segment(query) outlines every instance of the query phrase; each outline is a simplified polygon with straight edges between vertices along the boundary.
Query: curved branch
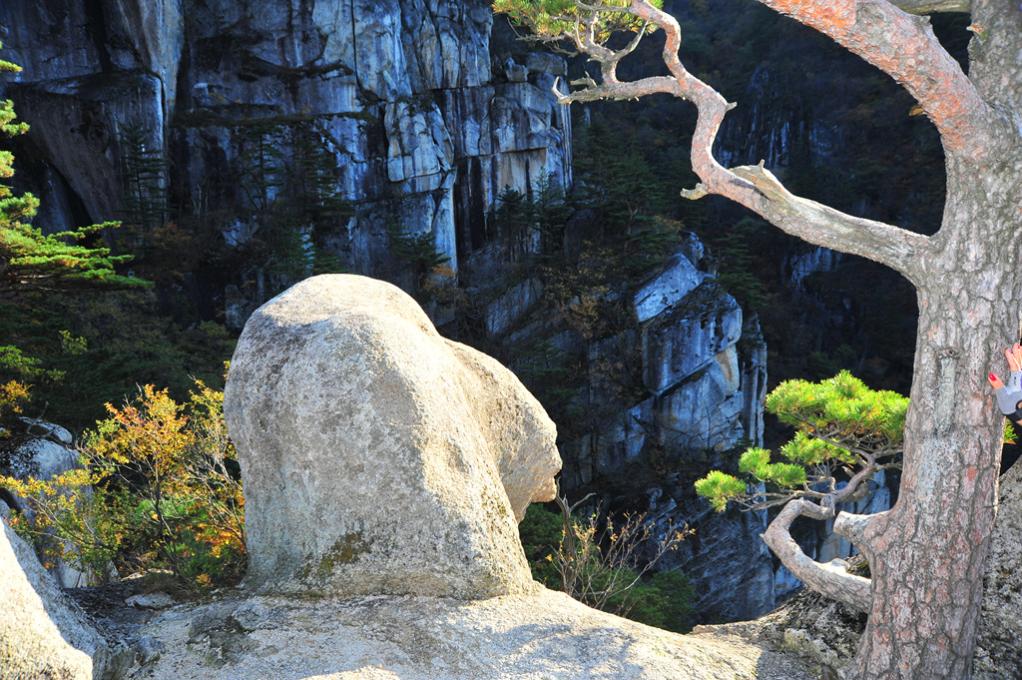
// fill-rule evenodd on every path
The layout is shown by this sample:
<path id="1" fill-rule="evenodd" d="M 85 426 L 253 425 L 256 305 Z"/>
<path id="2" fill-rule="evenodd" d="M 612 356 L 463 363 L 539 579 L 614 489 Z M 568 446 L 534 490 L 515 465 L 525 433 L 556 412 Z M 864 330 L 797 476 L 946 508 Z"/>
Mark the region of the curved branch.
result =
<path id="1" fill-rule="evenodd" d="M 900 9 L 911 14 L 925 14 L 951 12 L 961 12 L 968 13 L 971 9 L 971 0 L 891 0 L 891 3 Z"/>
<path id="2" fill-rule="evenodd" d="M 638 98 L 652 94 L 663 93 L 669 93 L 685 99 L 683 92 L 677 87 L 677 83 L 672 77 L 664 76 L 654 76 L 635 81 L 622 82 L 618 81 L 595 84 L 567 94 L 560 92 L 557 88 L 557 83 L 554 84 L 553 91 L 558 100 L 558 104 L 569 104 L 579 102 L 592 102 L 607 99 L 625 100 Z"/>
<path id="3" fill-rule="evenodd" d="M 894 5 L 904 5 L 908 10 L 922 13 L 924 6 L 934 12 L 935 7 L 950 4 L 945 2 L 908 1 L 892 3 L 885 0 L 756 0 L 767 6 L 821 32 L 892 77 L 913 95 L 940 133 L 946 152 L 973 159 L 981 157 L 994 141 L 986 134 L 991 118 L 991 110 L 956 61 L 939 43 L 927 18 L 913 16 Z"/>
<path id="4" fill-rule="evenodd" d="M 764 541 L 792 574 L 813 590 L 825 596 L 839 601 L 859 611 L 868 613 L 871 608 L 871 579 L 849 573 L 843 560 L 834 560 L 828 563 L 817 562 L 804 553 L 790 533 L 791 524 L 801 515 L 821 520 L 829 519 L 834 515 L 832 510 L 803 499 L 796 499 L 787 504 L 770 524 L 762 536 Z"/>
<path id="5" fill-rule="evenodd" d="M 861 496 L 866 484 L 878 470 L 872 460 L 854 475 L 844 487 L 826 495 L 818 504 L 803 498 L 798 498 L 788 503 L 770 524 L 761 538 L 791 572 L 811 589 L 825 596 L 842 602 L 860 611 L 869 613 L 871 606 L 871 583 L 869 579 L 848 572 L 846 563 L 839 559 L 826 563 L 820 563 L 805 554 L 790 533 L 791 524 L 801 515 L 822 521 L 835 518 L 834 531 L 854 543 L 871 563 L 875 555 L 865 530 L 874 522 L 880 521 L 886 513 L 860 515 L 836 511 L 837 504 L 856 500 Z"/>
<path id="6" fill-rule="evenodd" d="M 674 17 L 653 7 L 644 0 L 632 0 L 631 9 L 637 15 L 662 29 L 666 36 L 663 57 L 672 78 L 648 78 L 634 83 L 605 85 L 583 96 L 600 95 L 616 98 L 631 98 L 654 92 L 664 92 L 694 102 L 698 111 L 691 152 L 692 168 L 703 182 L 695 189 L 682 194 L 690 199 L 711 193 L 727 197 L 754 211 L 784 231 L 816 245 L 865 257 L 895 269 L 918 284 L 919 264 L 929 248 L 929 238 L 883 223 L 852 216 L 792 194 L 762 167 L 727 170 L 713 159 L 712 148 L 725 115 L 733 106 L 711 87 L 688 72 L 681 63 L 678 54 L 681 41 L 680 27 Z"/>

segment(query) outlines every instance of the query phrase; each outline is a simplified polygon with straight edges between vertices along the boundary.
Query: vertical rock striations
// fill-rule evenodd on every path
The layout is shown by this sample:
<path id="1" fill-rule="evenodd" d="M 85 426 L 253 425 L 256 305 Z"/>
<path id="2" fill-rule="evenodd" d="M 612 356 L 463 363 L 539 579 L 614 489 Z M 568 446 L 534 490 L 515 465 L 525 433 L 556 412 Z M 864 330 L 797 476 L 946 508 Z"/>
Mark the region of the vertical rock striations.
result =
<path id="1" fill-rule="evenodd" d="M 221 226 L 230 245 L 241 245 L 258 231 L 260 206 L 244 179 L 253 158 L 253 137 L 290 126 L 311 135 L 336 167 L 331 179 L 340 197 L 352 203 L 352 217 L 336 222 L 322 238 L 347 268 L 367 274 L 389 260 L 387 228 L 391 224 L 414 236 L 425 234 L 456 271 L 459 258 L 485 245 L 491 208 L 505 186 L 524 192 L 550 177 L 563 186 L 571 180 L 570 118 L 549 93 L 555 76 L 565 71 L 562 58 L 538 54 L 525 64 L 506 62 L 493 67 L 489 41 L 493 17 L 486 0 L 323 0 L 265 3 L 252 0 L 160 0 L 154 3 L 135 0 L 13 0 L 0 6 L 0 30 L 9 58 L 25 69 L 6 89 L 31 127 L 30 140 L 40 161 L 33 187 L 51 209 L 49 228 L 120 217 L 125 213 L 125 130 L 142 130 L 146 152 L 172 161 L 172 202 L 202 216 L 224 213 Z M 270 196 L 281 189 L 271 167 L 264 189 Z M 286 156 L 294 152 L 285 145 L 274 152 Z"/>
<path id="2" fill-rule="evenodd" d="M 422 240 L 458 275 L 488 342 L 519 355 L 528 347 L 581 363 L 587 370 L 569 405 L 585 421 L 562 441 L 568 491 L 596 488 L 610 500 L 648 508 L 657 520 L 689 522 L 699 531 L 673 562 L 693 575 L 701 607 L 709 619 L 749 616 L 771 606 L 771 562 L 758 537 L 766 522 L 762 515 L 713 515 L 693 497 L 692 480 L 729 460 L 732 450 L 762 437 L 762 399 L 766 383 L 765 349 L 757 328 L 708 271 L 698 240 L 684 242 L 666 265 L 636 286 L 624 281 L 605 301 L 617 305 L 627 322 L 588 338 L 565 326 L 561 313 L 551 308 L 542 278 L 531 273 L 488 295 L 522 257 L 506 250 L 492 216 L 497 197 L 506 187 L 532 195 L 548 179 L 565 187 L 571 180 L 571 122 L 549 91 L 566 69 L 564 59 L 547 53 L 525 53 L 500 45 L 487 0 L 286 0 L 270 3 L 247 0 L 12 0 L 0 4 L 5 56 L 25 68 L 5 89 L 32 128 L 23 162 L 34 161 L 19 174 L 44 201 L 40 225 L 49 230 L 109 218 L 134 219 L 126 199 L 125 170 L 132 153 L 168 161 L 167 175 L 152 179 L 145 192 L 169 194 L 170 215 L 185 225 L 203 224 L 219 231 L 229 251 L 272 237 L 266 208 L 289 190 L 281 166 L 295 159 L 298 131 L 321 152 L 330 184 L 349 209 L 321 224 L 292 223 L 308 274 L 316 268 L 312 248 L 323 248 L 349 271 L 385 277 L 397 269 L 393 229 Z M 220 282 L 228 324 L 240 330 L 251 311 L 281 285 L 263 265 L 240 258 Z M 125 140 L 129 132 L 138 133 L 134 149 Z M 437 304 L 437 316 L 458 314 Z M 536 250 L 531 240 L 515 248 Z"/>

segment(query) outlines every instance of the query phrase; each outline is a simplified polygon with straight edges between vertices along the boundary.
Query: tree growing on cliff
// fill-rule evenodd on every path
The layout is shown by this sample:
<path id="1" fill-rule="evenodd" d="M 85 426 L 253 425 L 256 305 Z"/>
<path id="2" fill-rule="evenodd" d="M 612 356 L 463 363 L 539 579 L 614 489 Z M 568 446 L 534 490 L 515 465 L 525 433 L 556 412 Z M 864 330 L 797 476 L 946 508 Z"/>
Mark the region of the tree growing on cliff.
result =
<path id="1" fill-rule="evenodd" d="M 898 500 L 892 510 L 869 516 L 837 515 L 834 529 L 852 541 L 870 562 L 869 589 L 857 586 L 854 574 L 813 561 L 796 548 L 781 558 L 792 573 L 831 596 L 856 588 L 870 619 L 846 676 L 857 680 L 969 678 L 982 592 L 982 578 L 995 516 L 1003 422 L 984 380 L 1000 348 L 1018 339 L 1022 241 L 1017 235 L 1022 220 L 1022 128 L 1016 120 L 1022 104 L 1022 10 L 1017 3 L 990 0 L 757 0 L 820 32 L 891 76 L 911 93 L 940 134 L 945 155 L 947 189 L 943 222 L 933 237 L 847 214 L 790 193 L 764 165 L 725 168 L 713 157 L 712 148 L 725 115 L 734 105 L 683 66 L 681 26 L 653 0 L 495 0 L 494 8 L 529 26 L 537 38 L 567 43 L 599 66 L 599 82 L 590 76 L 573 82 L 574 91 L 557 94 L 562 103 L 633 99 L 659 93 L 691 101 L 698 113 L 690 164 L 701 181 L 682 195 L 693 200 L 712 194 L 728 197 L 790 234 L 820 246 L 865 257 L 895 269 L 916 286 L 919 311 L 914 377 L 904 430 L 902 479 Z M 969 75 L 938 42 L 924 13 L 941 11 L 972 13 Z M 666 73 L 623 82 L 616 68 L 653 28 L 664 33 L 663 61 Z M 822 518 L 834 517 L 836 509 L 802 498 L 796 512 Z M 635 36 L 620 50 L 607 44 L 614 30 L 632 30 Z"/>
<path id="2" fill-rule="evenodd" d="M 790 533 L 791 524 L 799 516 L 815 517 L 818 506 L 829 510 L 821 519 L 831 519 L 840 504 L 854 502 L 866 497 L 878 472 L 891 469 L 900 470 L 905 420 L 909 399 L 890 390 L 872 390 L 846 370 L 833 377 L 816 383 L 803 380 L 790 380 L 782 383 L 767 396 L 765 407 L 783 423 L 796 429 L 794 437 L 779 449 L 780 461 L 772 451 L 757 447 L 748 448 L 738 459 L 739 477 L 716 469 L 695 483 L 696 493 L 707 499 L 718 512 L 733 503 L 749 511 L 784 506 L 763 537 L 768 546 L 780 557 L 797 561 L 805 559 Z M 844 591 L 828 590 L 829 595 L 865 613 L 870 601 L 868 578 L 856 578 L 845 582 L 847 587 Z M 1003 422 L 1005 440 L 1014 443 L 1016 434 L 1006 418 Z M 849 518 L 842 514 L 841 522 Z"/>
<path id="3" fill-rule="evenodd" d="M 134 287 L 147 285 L 138 278 L 116 274 L 115 266 L 128 260 L 130 256 L 114 256 L 108 248 L 82 244 L 113 223 L 106 223 L 48 235 L 30 224 L 39 207 L 39 200 L 31 194 L 16 195 L 10 186 L 0 183 L 0 301 L 19 298 L 26 293 L 95 284 Z M 18 347 L 3 344 L 0 348 L 0 440 L 9 435 L 16 418 L 30 398 L 32 383 L 38 380 L 59 380 L 60 371 L 41 369 L 39 360 L 24 355 Z M 11 100 L 0 100 L 0 137 L 14 137 L 27 133 L 28 125 L 18 120 Z M 14 155 L 9 151 L 0 149 L 0 181 L 14 176 Z M 0 59 L 0 74 L 20 72 L 20 66 Z"/>
<path id="4" fill-rule="evenodd" d="M 60 287 L 97 283 L 125 286 L 142 286 L 144 282 L 136 278 L 118 275 L 116 266 L 130 260 L 130 256 L 113 255 L 108 247 L 85 245 L 98 232 L 116 225 L 109 222 L 52 234 L 45 234 L 30 224 L 39 207 L 39 200 L 31 194 L 15 195 L 9 186 L 0 183 L 0 297 L 35 290 L 47 290 Z M 29 125 L 18 121 L 11 100 L 2 100 L 0 104 L 0 135 L 10 137 L 26 134 Z M 8 179 L 14 175 L 14 157 L 10 151 L 0 150 L 0 179 Z M 17 73 L 21 68 L 10 62 L 0 60 L 0 73 Z"/>

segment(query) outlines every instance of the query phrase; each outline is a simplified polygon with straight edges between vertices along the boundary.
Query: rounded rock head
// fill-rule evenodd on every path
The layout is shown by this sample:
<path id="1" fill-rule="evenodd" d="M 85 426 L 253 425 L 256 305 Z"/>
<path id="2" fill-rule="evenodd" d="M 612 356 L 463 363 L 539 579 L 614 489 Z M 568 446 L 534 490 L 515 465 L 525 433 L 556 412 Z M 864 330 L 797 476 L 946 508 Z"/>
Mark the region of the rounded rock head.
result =
<path id="1" fill-rule="evenodd" d="M 302 592 L 327 595 L 410 594 L 475 598 L 532 591 L 534 587 L 516 529 L 529 502 L 551 500 L 561 462 L 555 446 L 556 428 L 541 406 L 509 370 L 485 354 L 441 337 L 413 298 L 389 283 L 353 275 L 323 275 L 304 280 L 259 308 L 245 325 L 229 369 L 224 408 L 229 431 L 237 447 L 245 488 L 246 539 L 249 555 L 248 585 L 264 592 Z"/>

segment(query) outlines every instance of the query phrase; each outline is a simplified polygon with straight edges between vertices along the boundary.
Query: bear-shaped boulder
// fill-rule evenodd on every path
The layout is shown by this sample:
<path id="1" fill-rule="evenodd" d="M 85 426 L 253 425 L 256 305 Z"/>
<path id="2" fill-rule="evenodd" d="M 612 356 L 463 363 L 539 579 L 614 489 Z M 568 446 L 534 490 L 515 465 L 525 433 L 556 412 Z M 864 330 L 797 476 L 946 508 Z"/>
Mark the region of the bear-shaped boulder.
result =
<path id="1" fill-rule="evenodd" d="M 419 305 L 399 288 L 384 282 L 355 275 L 323 275 L 304 280 L 259 308 L 247 322 L 231 362 L 225 394 L 225 417 L 238 451 L 245 488 L 246 539 L 250 558 L 246 584 L 261 592 L 331 595 L 412 594 L 472 599 L 531 592 L 535 590 L 516 527 L 530 502 L 552 500 L 561 463 L 555 444 L 556 428 L 539 403 L 509 370 L 485 354 L 441 337 Z"/>

